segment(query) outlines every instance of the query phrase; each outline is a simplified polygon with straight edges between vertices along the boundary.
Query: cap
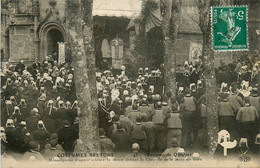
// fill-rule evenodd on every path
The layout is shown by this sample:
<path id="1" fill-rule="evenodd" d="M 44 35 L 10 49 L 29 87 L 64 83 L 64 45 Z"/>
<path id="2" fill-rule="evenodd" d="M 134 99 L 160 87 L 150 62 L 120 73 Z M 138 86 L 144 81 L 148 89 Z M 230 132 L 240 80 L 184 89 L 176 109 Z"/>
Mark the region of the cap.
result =
<path id="1" fill-rule="evenodd" d="M 193 155 L 191 155 L 195 158 L 199 158 L 200 157 L 199 153 L 193 153 Z"/>
<path id="2" fill-rule="evenodd" d="M 251 90 L 254 92 L 257 92 L 258 90 L 259 89 L 255 87 Z"/>
<path id="3" fill-rule="evenodd" d="M 32 111 L 38 113 L 39 112 L 37 108 L 33 108 Z"/>
<path id="4" fill-rule="evenodd" d="M 50 137 L 50 140 L 57 139 L 58 139 L 58 134 L 56 133 L 52 133 Z"/>
<path id="5" fill-rule="evenodd" d="M 25 121 L 21 121 L 20 124 L 21 125 L 26 126 L 27 125 Z"/>
<path id="6" fill-rule="evenodd" d="M 36 149 L 38 147 L 39 143 L 35 141 L 31 141 L 30 143 L 29 141 L 29 145 L 30 149 Z"/>
<path id="7" fill-rule="evenodd" d="M 178 142 L 176 138 L 171 138 L 170 143 L 172 146 L 176 146 Z"/>
<path id="8" fill-rule="evenodd" d="M 38 123 L 38 125 L 43 125 L 44 124 L 42 120 L 39 120 Z"/>
<path id="9" fill-rule="evenodd" d="M 250 102 L 250 98 L 249 97 L 245 97 L 244 99 L 245 103 L 249 103 Z"/>
<path id="10" fill-rule="evenodd" d="M 183 148 L 179 148 L 177 153 L 185 153 L 185 150 Z"/>
<path id="11" fill-rule="evenodd" d="M 139 150 L 140 148 L 139 144 L 138 143 L 134 143 L 133 145 L 132 143 L 132 150 Z"/>

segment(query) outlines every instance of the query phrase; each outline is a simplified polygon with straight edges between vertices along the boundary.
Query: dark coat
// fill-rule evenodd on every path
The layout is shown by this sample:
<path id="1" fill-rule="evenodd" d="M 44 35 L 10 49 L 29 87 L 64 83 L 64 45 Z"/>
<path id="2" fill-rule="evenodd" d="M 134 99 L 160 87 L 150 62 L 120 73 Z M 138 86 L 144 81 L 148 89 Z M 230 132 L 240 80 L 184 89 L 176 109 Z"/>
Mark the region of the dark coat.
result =
<path id="1" fill-rule="evenodd" d="M 76 128 L 70 127 L 64 127 L 58 131 L 58 140 L 59 144 L 61 144 L 66 153 L 67 152 L 72 152 L 72 147 L 74 142 L 77 138 L 78 137 L 77 132 L 75 129 Z"/>
<path id="2" fill-rule="evenodd" d="M 34 115 L 36 116 L 31 116 L 26 119 L 25 120 L 27 125 L 27 129 L 31 132 L 33 132 L 37 129 L 37 125 L 40 118 L 40 116 Z"/>
<path id="3" fill-rule="evenodd" d="M 128 134 L 126 133 L 122 130 L 117 130 L 117 132 L 113 134 L 112 133 L 111 139 L 112 141 L 115 145 L 115 150 L 113 151 L 118 152 L 129 152 L 131 148 L 131 140 Z"/>

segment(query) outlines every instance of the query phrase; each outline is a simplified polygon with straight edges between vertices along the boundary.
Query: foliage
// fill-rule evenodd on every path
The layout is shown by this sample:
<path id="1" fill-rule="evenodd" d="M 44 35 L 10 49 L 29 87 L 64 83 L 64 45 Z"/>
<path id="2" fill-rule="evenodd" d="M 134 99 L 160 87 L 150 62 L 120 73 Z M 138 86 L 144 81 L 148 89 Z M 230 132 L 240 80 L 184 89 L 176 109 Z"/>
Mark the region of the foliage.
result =
<path id="1" fill-rule="evenodd" d="M 140 17 L 135 19 L 135 22 L 140 25 L 140 29 L 139 32 L 140 32 L 136 37 L 135 42 L 134 40 L 135 47 L 130 56 L 125 59 L 125 64 L 128 70 L 129 69 L 130 70 L 129 74 L 136 74 L 137 76 L 137 72 L 140 67 L 144 68 L 147 67 L 152 67 L 156 64 L 156 60 L 154 59 L 148 58 L 150 57 L 148 54 L 148 46 L 147 39 L 148 41 L 147 35 L 145 31 L 145 26 L 147 17 L 150 16 L 150 11 L 153 10 L 157 9 L 159 7 L 157 2 L 149 0 L 142 0 L 142 8 L 141 12 Z"/>
<path id="2" fill-rule="evenodd" d="M 141 14 L 142 22 L 145 23 L 146 23 L 147 16 L 151 16 L 150 15 L 151 10 L 154 10 L 158 8 L 159 7 L 157 2 L 149 0 L 142 0 L 142 7 Z"/>

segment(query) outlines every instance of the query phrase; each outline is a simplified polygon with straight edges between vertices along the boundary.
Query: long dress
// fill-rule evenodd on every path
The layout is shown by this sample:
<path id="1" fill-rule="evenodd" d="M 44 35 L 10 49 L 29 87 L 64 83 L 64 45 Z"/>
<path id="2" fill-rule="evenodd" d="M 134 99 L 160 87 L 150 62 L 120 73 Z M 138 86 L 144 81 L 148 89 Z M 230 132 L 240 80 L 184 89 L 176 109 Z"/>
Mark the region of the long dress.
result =
<path id="1" fill-rule="evenodd" d="M 123 47 L 124 43 L 122 39 L 118 38 L 114 38 L 111 42 L 111 47 L 112 63 L 112 67 L 115 69 L 120 69 L 123 65 L 123 56 L 124 52 L 123 51 Z"/>

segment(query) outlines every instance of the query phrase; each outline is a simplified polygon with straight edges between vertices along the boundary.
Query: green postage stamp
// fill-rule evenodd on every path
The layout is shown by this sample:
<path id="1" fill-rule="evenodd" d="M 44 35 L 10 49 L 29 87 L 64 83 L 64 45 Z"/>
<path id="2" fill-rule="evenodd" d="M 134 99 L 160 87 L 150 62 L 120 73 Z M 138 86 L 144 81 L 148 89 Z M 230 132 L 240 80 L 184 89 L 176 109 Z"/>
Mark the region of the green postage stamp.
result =
<path id="1" fill-rule="evenodd" d="M 247 25 L 248 21 L 247 6 L 228 6 L 226 7 L 221 6 L 217 7 L 212 7 L 211 10 L 211 18 L 212 40 L 212 45 L 214 51 L 248 51 L 248 27 Z"/>

